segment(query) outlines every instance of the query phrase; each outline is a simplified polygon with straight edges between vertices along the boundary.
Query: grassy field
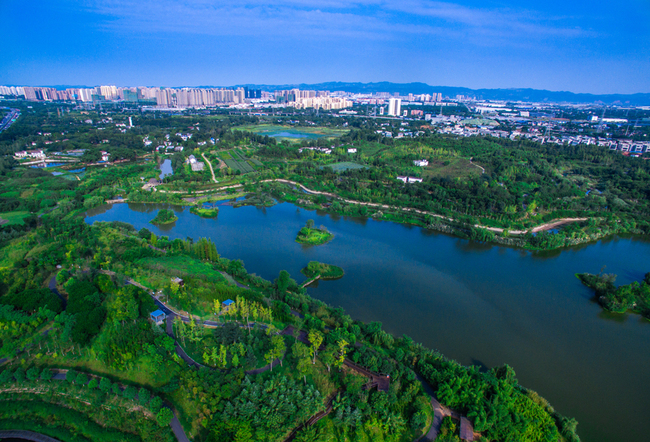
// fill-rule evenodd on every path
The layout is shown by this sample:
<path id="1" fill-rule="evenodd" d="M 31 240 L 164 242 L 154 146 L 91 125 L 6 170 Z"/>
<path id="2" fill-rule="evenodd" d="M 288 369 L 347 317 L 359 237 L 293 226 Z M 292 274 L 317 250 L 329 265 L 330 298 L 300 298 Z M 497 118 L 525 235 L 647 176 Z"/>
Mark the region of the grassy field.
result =
<path id="1" fill-rule="evenodd" d="M 22 225 L 24 224 L 23 219 L 31 214 L 27 211 L 14 211 L 12 212 L 6 212 L 0 214 L 0 219 L 7 222 L 0 221 L 0 224 L 5 225 L 16 225 L 14 224 Z"/>
<path id="2" fill-rule="evenodd" d="M 479 175 L 482 173 L 481 169 L 469 162 L 469 160 L 462 158 L 449 158 L 447 159 L 440 159 L 435 161 L 431 161 L 427 167 L 422 168 L 422 176 L 425 178 L 433 177 L 444 178 L 464 178 Z"/>
<path id="3" fill-rule="evenodd" d="M 169 280 L 168 274 L 172 274 L 168 271 L 173 270 L 173 274 L 179 274 L 186 277 L 199 277 L 216 282 L 225 282 L 225 279 L 221 273 L 213 268 L 211 264 L 195 259 L 190 258 L 186 256 L 172 256 L 168 257 L 153 257 L 140 259 L 135 263 L 140 266 L 166 274 L 162 277 L 166 285 Z"/>
<path id="4" fill-rule="evenodd" d="M 311 139 L 326 138 L 330 139 L 340 137 L 349 131 L 346 129 L 340 129 L 324 127 L 298 127 L 267 124 L 261 124 L 257 125 L 253 125 L 238 127 L 237 130 L 243 130 L 255 133 L 261 135 L 266 135 L 274 137 L 280 141 L 286 140 L 292 142 L 297 142 L 306 139 Z"/>

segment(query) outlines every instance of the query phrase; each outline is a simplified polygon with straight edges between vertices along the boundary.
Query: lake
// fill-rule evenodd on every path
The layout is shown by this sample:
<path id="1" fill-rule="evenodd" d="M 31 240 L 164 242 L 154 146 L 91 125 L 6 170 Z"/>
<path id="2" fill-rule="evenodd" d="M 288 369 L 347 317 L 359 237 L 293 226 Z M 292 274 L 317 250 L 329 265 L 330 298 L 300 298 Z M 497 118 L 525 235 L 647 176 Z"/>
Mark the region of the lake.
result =
<path id="1" fill-rule="evenodd" d="M 123 221 L 171 238 L 210 237 L 223 257 L 243 260 L 248 271 L 273 281 L 284 268 L 299 282 L 305 279 L 299 272 L 311 259 L 337 265 L 347 272 L 341 280 L 320 282 L 308 289 L 309 294 L 334 306 L 342 306 L 354 319 L 383 322 L 384 329 L 398 336 L 404 334 L 461 362 L 488 368 L 507 363 L 515 369 L 520 383 L 546 397 L 558 411 L 579 421 L 578 431 L 584 442 L 643 440 L 650 434 L 650 384 L 646 378 L 650 360 L 650 323 L 637 315 L 607 315 L 593 300 L 592 292 L 581 284 L 573 274 L 583 272 L 598 273 L 604 265 L 608 273 L 618 274 L 619 285 L 641 279 L 650 269 L 650 240 L 618 237 L 557 252 L 536 253 L 467 241 L 412 226 L 361 218 L 340 217 L 304 210 L 285 202 L 270 208 L 220 206 L 218 219 L 204 219 L 189 213 L 189 208 L 175 207 L 178 222 L 160 228 L 149 223 L 164 205 L 128 203 L 103 206 L 89 211 L 86 221 Z M 297 233 L 309 218 L 326 227 L 337 236 L 323 246 L 307 247 L 293 242 Z"/>

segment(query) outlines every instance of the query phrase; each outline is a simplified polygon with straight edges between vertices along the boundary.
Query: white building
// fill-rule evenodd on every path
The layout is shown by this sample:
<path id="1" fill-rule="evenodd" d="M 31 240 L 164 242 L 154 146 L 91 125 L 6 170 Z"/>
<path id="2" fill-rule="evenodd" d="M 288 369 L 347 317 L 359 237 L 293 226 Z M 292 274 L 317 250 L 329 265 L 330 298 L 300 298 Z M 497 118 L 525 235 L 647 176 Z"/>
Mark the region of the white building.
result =
<path id="1" fill-rule="evenodd" d="M 357 153 L 357 149 L 355 148 L 348 148 L 347 151 L 349 153 Z"/>
<path id="2" fill-rule="evenodd" d="M 398 116 L 400 115 L 401 107 L 401 99 L 394 98 L 390 98 L 389 101 L 388 115 L 391 116 Z"/>
<path id="3" fill-rule="evenodd" d="M 412 177 L 402 176 L 398 176 L 397 179 L 407 184 L 414 183 L 422 182 L 423 180 L 422 178 Z"/>
<path id="4" fill-rule="evenodd" d="M 429 163 L 428 160 L 424 159 L 420 160 L 415 160 L 414 163 L 415 166 L 422 167 L 428 166 Z"/>

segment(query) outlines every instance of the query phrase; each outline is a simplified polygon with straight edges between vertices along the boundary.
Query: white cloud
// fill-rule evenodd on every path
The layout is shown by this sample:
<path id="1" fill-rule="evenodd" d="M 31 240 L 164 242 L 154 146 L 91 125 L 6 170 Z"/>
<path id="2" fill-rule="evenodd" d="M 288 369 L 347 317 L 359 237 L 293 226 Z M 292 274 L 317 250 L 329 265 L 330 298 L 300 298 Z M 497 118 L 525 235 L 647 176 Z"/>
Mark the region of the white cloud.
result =
<path id="1" fill-rule="evenodd" d="M 435 35 L 447 40 L 463 39 L 467 42 L 480 45 L 509 45 L 514 46 L 556 38 L 569 39 L 594 36 L 583 30 L 558 24 L 566 21 L 557 17 L 547 17 L 535 11 L 477 8 L 471 8 L 455 3 L 420 0 L 268 0 L 219 0 L 84 0 L 84 7 L 105 17 L 103 26 L 112 30 L 124 30 L 147 33 L 156 32 L 216 35 L 307 38 L 350 38 L 380 40 L 401 40 L 430 35 Z"/>

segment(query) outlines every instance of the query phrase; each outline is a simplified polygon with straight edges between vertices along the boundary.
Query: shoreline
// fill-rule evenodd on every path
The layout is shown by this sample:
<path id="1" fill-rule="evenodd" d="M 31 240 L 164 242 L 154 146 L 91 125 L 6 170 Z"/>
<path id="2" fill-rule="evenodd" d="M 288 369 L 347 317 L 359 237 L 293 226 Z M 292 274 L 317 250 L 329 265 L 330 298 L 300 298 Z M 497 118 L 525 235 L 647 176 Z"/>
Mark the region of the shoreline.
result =
<path id="1" fill-rule="evenodd" d="M 630 236 L 650 241 L 650 235 L 637 232 L 611 232 L 593 237 L 577 240 L 571 244 L 552 248 L 536 248 L 517 243 L 523 241 L 523 235 L 509 237 L 495 236 L 491 241 L 479 241 L 468 238 L 467 235 L 460 235 L 455 233 L 457 227 L 444 223 L 426 225 L 408 220 L 401 221 L 368 215 L 364 218 L 377 221 L 390 222 L 418 227 L 433 232 L 445 234 L 458 239 L 462 239 L 474 242 L 478 244 L 487 244 L 520 250 L 524 250 L 532 253 L 549 252 L 559 252 L 579 246 L 586 246 L 609 238 Z M 194 205 L 174 202 L 146 201 L 136 201 L 123 199 L 117 201 L 113 200 L 79 213 L 85 218 L 89 216 L 88 212 L 103 206 L 107 206 L 118 203 L 156 204 L 185 209 L 195 207 Z M 560 225 L 564 225 L 589 219 L 587 218 L 560 218 L 531 228 L 536 233 L 549 230 Z M 331 216 L 336 215 L 344 217 L 355 217 L 355 215 L 341 214 L 323 207 L 308 206 L 297 202 L 282 200 L 278 200 L 278 203 L 288 203 L 305 210 L 310 210 L 323 212 Z M 228 186 L 228 188 L 241 187 L 244 185 Z M 307 246 L 314 244 L 299 244 Z M 219 191 L 223 188 L 210 191 Z M 215 219 L 216 217 L 204 219 Z M 438 215 L 441 219 L 443 215 Z"/>

